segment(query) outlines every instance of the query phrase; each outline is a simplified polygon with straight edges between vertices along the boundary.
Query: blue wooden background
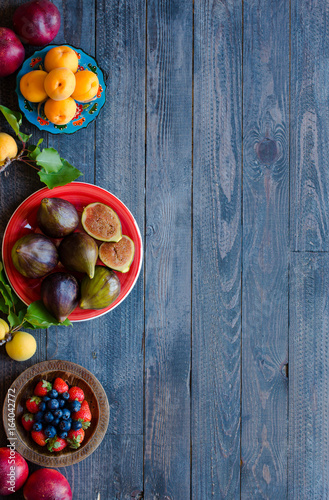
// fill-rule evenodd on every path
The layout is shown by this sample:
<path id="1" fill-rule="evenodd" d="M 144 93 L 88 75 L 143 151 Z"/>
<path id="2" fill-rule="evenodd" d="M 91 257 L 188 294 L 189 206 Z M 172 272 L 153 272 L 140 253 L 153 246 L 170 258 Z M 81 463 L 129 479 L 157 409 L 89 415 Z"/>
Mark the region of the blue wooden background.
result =
<path id="1" fill-rule="evenodd" d="M 58 149 L 62 155 L 84 172 L 84 180 L 101 186 L 117 195 L 133 211 L 142 232 L 145 245 L 144 266 L 136 287 L 123 304 L 113 312 L 94 321 L 37 333 L 38 353 L 26 363 L 15 363 L 0 352 L 0 405 L 13 379 L 32 363 L 57 357 L 82 364 L 99 378 L 108 395 L 111 411 L 109 429 L 99 449 L 85 461 L 62 470 L 73 487 L 75 500 L 159 499 L 164 500 L 260 499 L 289 500 L 329 499 L 329 4 L 327 0 L 54 0 L 63 17 L 56 43 L 70 43 L 93 55 L 108 76 L 107 102 L 96 123 L 72 136 L 44 135 L 45 143 Z M 40 186 L 34 172 L 18 164 L 0 177 L 0 236 L 17 205 Z M 0 80 L 0 103 L 17 110 L 13 76 Z M 25 0 L 0 0 L 0 25 L 10 27 L 13 10 Z M 40 137 L 41 133 L 25 122 L 25 131 Z M 2 429 L 0 444 L 6 444 Z M 10 498 L 23 499 L 21 492 Z M 0 129 L 8 130 L 2 120 Z"/>

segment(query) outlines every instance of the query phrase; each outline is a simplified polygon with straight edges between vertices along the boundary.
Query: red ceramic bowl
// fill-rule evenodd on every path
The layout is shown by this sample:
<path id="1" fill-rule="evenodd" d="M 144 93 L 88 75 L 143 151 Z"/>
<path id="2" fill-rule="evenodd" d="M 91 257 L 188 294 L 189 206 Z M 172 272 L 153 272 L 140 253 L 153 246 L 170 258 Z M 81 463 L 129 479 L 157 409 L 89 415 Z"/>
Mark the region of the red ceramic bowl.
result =
<path id="1" fill-rule="evenodd" d="M 41 232 L 37 225 L 36 217 L 41 200 L 46 197 L 57 197 L 65 199 L 72 203 L 80 215 L 85 206 L 94 202 L 100 202 L 110 206 L 119 216 L 122 226 L 122 233 L 130 237 L 135 245 L 135 256 L 128 273 L 116 273 L 120 280 L 121 290 L 117 299 L 105 309 L 99 310 L 83 310 L 78 307 L 69 316 L 69 321 L 84 321 L 98 317 L 117 307 L 127 296 L 135 285 L 141 269 L 143 252 L 142 251 L 142 241 L 140 231 L 134 217 L 125 205 L 111 193 L 95 185 L 79 182 L 75 182 L 51 190 L 44 188 L 36 192 L 26 199 L 16 210 L 9 221 L 4 234 L 2 246 L 2 256 L 5 273 L 12 287 L 20 299 L 27 305 L 36 300 L 40 300 L 40 290 L 42 279 L 29 279 L 22 276 L 14 267 L 11 256 L 11 251 L 14 244 L 21 237 L 32 232 Z M 54 271 L 63 270 L 61 263 Z M 80 226 L 77 230 L 82 230 Z"/>

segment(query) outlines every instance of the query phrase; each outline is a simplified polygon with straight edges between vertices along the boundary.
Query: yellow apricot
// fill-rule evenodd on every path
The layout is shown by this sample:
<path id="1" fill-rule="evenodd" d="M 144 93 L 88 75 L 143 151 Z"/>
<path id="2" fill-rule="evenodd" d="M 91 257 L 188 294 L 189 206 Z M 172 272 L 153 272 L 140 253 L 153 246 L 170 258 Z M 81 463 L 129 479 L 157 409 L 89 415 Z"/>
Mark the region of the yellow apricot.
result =
<path id="1" fill-rule="evenodd" d="M 5 133 L 0 133 L 0 166 L 4 164 L 6 159 L 9 158 L 14 158 L 17 154 L 18 151 L 16 141 L 9 135 Z"/>
<path id="2" fill-rule="evenodd" d="M 76 112 L 76 102 L 70 97 L 66 99 L 61 101 L 56 101 L 52 99 L 48 99 L 45 104 L 44 109 L 45 114 L 49 121 L 53 123 L 58 125 L 62 125 L 66 124 L 71 121 L 74 116 Z"/>
<path id="3" fill-rule="evenodd" d="M 14 334 L 13 339 L 5 344 L 7 353 L 11 358 L 17 361 L 24 361 L 31 358 L 35 354 L 37 345 L 34 337 L 30 333 L 19 331 Z"/>
<path id="4" fill-rule="evenodd" d="M 41 102 L 47 98 L 47 94 L 44 87 L 44 82 L 47 75 L 47 72 L 40 70 L 36 70 L 28 73 L 23 76 L 20 81 L 20 90 L 25 99 L 31 102 Z"/>
<path id="5" fill-rule="evenodd" d="M 88 102 L 92 100 L 96 96 L 99 86 L 99 82 L 98 78 L 96 74 L 88 70 L 84 70 L 76 73 L 75 76 L 76 80 L 76 84 L 75 89 L 71 97 L 80 102 Z"/>
<path id="6" fill-rule="evenodd" d="M 2 340 L 6 337 L 5 336 L 9 331 L 9 324 L 8 326 L 7 322 L 0 318 L 0 340 Z"/>
<path id="7" fill-rule="evenodd" d="M 71 96 L 75 88 L 75 77 L 71 70 L 64 68 L 57 68 L 48 73 L 44 82 L 44 87 L 47 94 L 51 99 L 58 101 L 66 99 Z"/>
<path id="8" fill-rule="evenodd" d="M 45 57 L 44 63 L 46 71 L 49 72 L 56 68 L 64 67 L 70 69 L 74 74 L 78 68 L 78 57 L 75 51 L 69 47 L 65 46 L 59 46 L 53 48 L 48 51 Z"/>

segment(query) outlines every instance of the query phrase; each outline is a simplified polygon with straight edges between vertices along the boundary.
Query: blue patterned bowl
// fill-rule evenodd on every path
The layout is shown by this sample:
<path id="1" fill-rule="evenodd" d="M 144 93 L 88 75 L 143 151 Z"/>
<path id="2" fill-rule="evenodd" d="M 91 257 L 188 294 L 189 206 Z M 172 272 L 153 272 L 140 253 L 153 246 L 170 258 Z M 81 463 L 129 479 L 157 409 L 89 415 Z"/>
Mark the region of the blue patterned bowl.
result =
<path id="1" fill-rule="evenodd" d="M 85 69 L 95 72 L 99 80 L 99 90 L 95 99 L 88 103 L 81 103 L 77 102 L 77 112 L 74 118 L 67 125 L 56 125 L 50 122 L 46 117 L 44 113 L 43 106 L 36 103 L 32 103 L 26 100 L 20 92 L 19 83 L 23 75 L 33 70 L 40 69 L 44 69 L 44 59 L 46 54 L 49 50 L 58 45 L 50 45 L 36 52 L 29 58 L 25 60 L 22 67 L 17 76 L 17 82 L 16 91 L 20 109 L 29 122 L 36 126 L 40 130 L 56 134 L 64 133 L 71 134 L 85 127 L 96 118 L 105 103 L 105 94 L 106 87 L 103 74 L 101 70 L 94 59 L 83 51 L 67 44 L 63 44 L 73 49 L 77 53 L 79 60 L 79 64 L 78 71 L 82 71 Z"/>

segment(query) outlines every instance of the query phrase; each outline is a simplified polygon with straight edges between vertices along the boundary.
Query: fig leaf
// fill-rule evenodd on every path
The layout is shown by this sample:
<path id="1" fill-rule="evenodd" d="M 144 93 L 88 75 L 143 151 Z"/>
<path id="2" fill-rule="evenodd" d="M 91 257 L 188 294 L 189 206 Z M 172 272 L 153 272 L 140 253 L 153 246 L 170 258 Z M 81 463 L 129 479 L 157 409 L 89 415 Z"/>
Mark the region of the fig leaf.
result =
<path id="1" fill-rule="evenodd" d="M 20 126 L 22 123 L 22 117 L 21 113 L 17 112 L 15 112 L 6 107 L 2 105 L 0 105 L 0 110 L 11 127 L 12 127 L 16 134 L 23 142 L 27 142 L 31 136 L 32 135 L 27 135 L 21 132 L 20 130 Z"/>
<path id="2" fill-rule="evenodd" d="M 41 181 L 45 183 L 49 189 L 51 189 L 58 186 L 62 186 L 73 181 L 82 175 L 83 175 L 81 171 L 72 166 L 69 162 L 62 158 L 61 157 L 62 168 L 56 172 L 52 172 L 48 173 L 46 171 L 42 170 L 38 172 Z"/>

